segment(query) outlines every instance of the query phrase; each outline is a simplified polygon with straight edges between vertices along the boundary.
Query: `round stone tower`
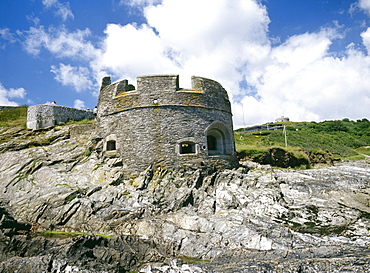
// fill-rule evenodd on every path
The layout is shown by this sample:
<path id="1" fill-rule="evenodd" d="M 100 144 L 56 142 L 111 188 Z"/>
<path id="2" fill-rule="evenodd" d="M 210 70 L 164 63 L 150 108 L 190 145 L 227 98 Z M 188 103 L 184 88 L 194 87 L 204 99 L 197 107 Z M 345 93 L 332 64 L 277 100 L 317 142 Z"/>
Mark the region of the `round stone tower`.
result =
<path id="1" fill-rule="evenodd" d="M 232 168 L 237 166 L 233 132 L 231 108 L 227 93 L 223 87 L 217 82 L 213 80 L 192 76 L 192 89 L 185 89 L 179 88 L 179 75 L 152 75 L 137 77 L 137 89 L 126 80 L 110 84 L 109 77 L 104 78 L 99 97 L 98 106 L 98 126 L 104 141 L 103 153 L 107 157 L 121 158 L 124 168 L 131 172 L 141 172 L 151 165 L 155 168 L 178 169 L 189 167 L 193 168 L 212 169 Z"/>

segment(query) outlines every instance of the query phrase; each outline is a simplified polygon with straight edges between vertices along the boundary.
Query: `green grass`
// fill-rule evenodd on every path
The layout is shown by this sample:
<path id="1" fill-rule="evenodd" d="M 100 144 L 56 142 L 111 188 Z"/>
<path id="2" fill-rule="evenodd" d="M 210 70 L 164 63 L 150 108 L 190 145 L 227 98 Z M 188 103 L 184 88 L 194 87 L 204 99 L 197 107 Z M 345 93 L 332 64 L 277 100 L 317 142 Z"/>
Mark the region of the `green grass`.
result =
<path id="1" fill-rule="evenodd" d="M 359 153 L 360 154 L 361 154 L 365 155 L 370 156 L 370 146 L 365 146 L 367 147 L 361 147 L 354 150 Z"/>
<path id="2" fill-rule="evenodd" d="M 236 149 L 239 154 L 244 154 L 248 158 L 253 160 L 259 162 L 269 154 L 272 148 L 281 148 L 299 159 L 302 159 L 318 155 L 322 157 L 331 157 L 332 162 L 338 159 L 361 160 L 368 158 L 365 156 L 370 156 L 370 120 L 364 119 L 353 121 L 346 119 L 340 120 L 317 122 L 287 122 L 282 124 L 286 126 L 288 147 L 285 147 L 285 139 L 282 131 L 264 131 L 252 133 L 242 133 L 243 129 L 239 129 L 235 131 L 235 139 Z M 0 111 L 0 127 L 26 127 L 27 115 L 28 106 L 20 106 Z M 77 124 L 75 125 L 94 124 L 95 120 L 89 120 L 85 119 L 80 121 L 68 121 L 65 125 Z M 7 141 L 10 138 L 4 134 L 0 139 L 0 143 Z M 53 139 L 46 141 L 43 145 L 49 144 Z M 86 151 L 84 155 L 89 156 L 89 151 Z"/>
<path id="3" fill-rule="evenodd" d="M 280 147 L 296 155 L 301 156 L 303 152 L 309 155 L 330 155 L 334 161 L 340 158 L 343 159 L 358 160 L 365 159 L 364 155 L 370 155 L 370 122 L 366 119 L 351 121 L 347 119 L 315 123 L 317 122 L 285 122 L 286 129 L 287 147 L 285 147 L 285 138 L 282 130 L 274 131 L 263 130 L 260 132 L 242 133 L 243 129 L 236 130 L 235 135 L 235 139 L 236 149 L 238 153 L 248 154 L 248 158 L 255 159 L 256 162 L 263 157 L 270 148 L 275 147 Z"/>
<path id="4" fill-rule="evenodd" d="M 0 127 L 26 127 L 27 117 L 27 112 L 28 106 L 24 105 L 26 106 L 21 106 L 7 109 L 3 110 L 0 111 Z"/>
<path id="5" fill-rule="evenodd" d="M 1 110 L 0 111 L 0 127 L 26 127 L 27 119 L 27 114 L 28 106 L 26 105 L 22 105 L 24 106 L 15 107 L 7 109 Z M 82 119 L 84 120 L 76 121 L 69 121 L 59 125 L 70 125 L 74 124 L 78 125 L 93 124 L 95 123 L 95 120 Z"/>
<path id="6" fill-rule="evenodd" d="M 97 122 L 95 120 L 83 119 L 79 121 L 68 120 L 70 121 L 67 122 L 63 124 L 69 125 L 74 125 L 72 124 L 80 125 L 93 124 Z M 58 124 L 61 125 L 62 125 L 62 124 Z"/>
<path id="7" fill-rule="evenodd" d="M 70 237 L 84 235 L 91 235 L 99 236 L 105 238 L 109 238 L 113 237 L 111 235 L 107 235 L 96 233 L 75 232 L 66 232 L 50 231 L 47 231 L 43 232 L 37 232 L 37 235 L 55 237 L 59 237 L 61 238 L 66 237 Z"/>
<path id="8" fill-rule="evenodd" d="M 184 262 L 184 263 L 197 264 L 206 264 L 210 263 L 210 260 L 200 259 L 195 258 L 186 256 L 183 256 L 178 258 Z"/>

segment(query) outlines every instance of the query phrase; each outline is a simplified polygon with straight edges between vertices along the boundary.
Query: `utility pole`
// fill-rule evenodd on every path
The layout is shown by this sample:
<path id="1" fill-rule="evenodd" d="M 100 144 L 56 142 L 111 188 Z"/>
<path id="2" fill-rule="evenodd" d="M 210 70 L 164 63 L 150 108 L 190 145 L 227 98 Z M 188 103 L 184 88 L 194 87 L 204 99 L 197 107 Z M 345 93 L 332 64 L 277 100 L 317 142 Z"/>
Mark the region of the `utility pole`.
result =
<path id="1" fill-rule="evenodd" d="M 287 135 L 286 131 L 286 127 L 284 124 L 283 131 L 283 132 L 285 140 L 285 147 L 287 147 L 288 146 L 287 141 Z"/>

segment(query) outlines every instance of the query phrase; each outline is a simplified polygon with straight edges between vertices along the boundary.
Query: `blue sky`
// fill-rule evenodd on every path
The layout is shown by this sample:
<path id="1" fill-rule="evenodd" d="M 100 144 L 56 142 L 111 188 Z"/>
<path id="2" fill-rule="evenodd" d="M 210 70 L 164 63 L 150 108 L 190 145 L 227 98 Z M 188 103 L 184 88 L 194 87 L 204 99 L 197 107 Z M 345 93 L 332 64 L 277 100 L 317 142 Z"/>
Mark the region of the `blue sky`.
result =
<path id="1" fill-rule="evenodd" d="M 56 100 L 58 104 L 81 108 L 91 108 L 95 107 L 102 77 L 110 75 L 113 81 L 124 79 L 135 85 L 137 76 L 163 73 L 180 74 L 180 87 L 190 87 L 190 76 L 195 75 L 210 78 L 220 82 L 228 92 L 232 103 L 235 128 L 270 121 L 283 115 L 294 121 L 314 121 L 349 118 L 354 119 L 370 118 L 370 0 L 184 0 L 69 0 L 25 0 L 21 1 L 1 0 L 0 5 L 0 105 L 41 104 Z"/>

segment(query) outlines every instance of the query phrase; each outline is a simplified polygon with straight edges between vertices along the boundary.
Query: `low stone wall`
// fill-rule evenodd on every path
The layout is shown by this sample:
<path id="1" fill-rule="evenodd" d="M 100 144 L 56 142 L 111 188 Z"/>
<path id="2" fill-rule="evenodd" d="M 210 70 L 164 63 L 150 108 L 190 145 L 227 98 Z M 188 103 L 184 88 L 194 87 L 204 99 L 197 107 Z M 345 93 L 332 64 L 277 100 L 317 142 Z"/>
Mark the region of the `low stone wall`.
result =
<path id="1" fill-rule="evenodd" d="M 74 108 L 56 105 L 36 105 L 28 107 L 27 120 L 27 128 L 29 129 L 36 130 L 48 127 L 57 125 L 59 123 L 66 122 L 70 120 L 78 121 L 84 119 L 94 119 L 94 115 L 92 111 L 86 110 L 82 110 Z"/>
<path id="2" fill-rule="evenodd" d="M 76 125 L 70 128 L 70 137 L 72 138 L 77 137 L 83 135 L 89 135 L 95 132 L 96 132 L 97 128 L 96 124 L 87 124 L 83 125 Z"/>

